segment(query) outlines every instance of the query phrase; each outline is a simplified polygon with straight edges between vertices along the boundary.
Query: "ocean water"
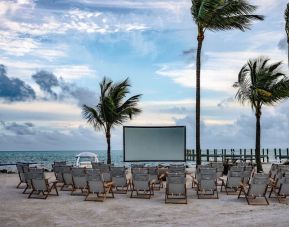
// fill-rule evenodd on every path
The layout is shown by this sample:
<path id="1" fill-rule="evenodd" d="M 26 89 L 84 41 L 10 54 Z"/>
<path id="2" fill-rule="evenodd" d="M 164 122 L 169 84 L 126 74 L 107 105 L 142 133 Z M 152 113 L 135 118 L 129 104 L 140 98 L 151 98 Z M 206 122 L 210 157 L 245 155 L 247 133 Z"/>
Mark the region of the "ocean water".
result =
<path id="1" fill-rule="evenodd" d="M 37 163 L 37 167 L 38 166 L 42 168 L 51 169 L 51 164 L 55 161 L 67 161 L 68 164 L 74 165 L 76 161 L 76 155 L 82 152 L 88 152 L 97 153 L 99 161 L 103 161 L 106 162 L 107 158 L 107 152 L 103 150 L 96 151 L 86 150 L 81 151 L 0 151 L 0 168 L 3 169 L 15 170 L 16 169 L 15 165 L 3 165 L 6 164 L 14 164 L 17 162 L 22 162 Z M 111 153 L 112 164 L 113 163 L 116 165 L 123 165 L 123 150 L 113 150 Z"/>
<path id="2" fill-rule="evenodd" d="M 9 164 L 14 164 L 17 162 L 23 162 L 36 163 L 37 167 L 45 168 L 49 170 L 52 168 L 51 166 L 54 161 L 67 161 L 67 163 L 71 165 L 75 165 L 76 159 L 76 155 L 82 152 L 92 152 L 97 154 L 99 161 L 106 162 L 107 158 L 107 154 L 105 150 L 92 151 L 90 150 L 83 150 L 81 151 L 0 151 L 0 169 L 5 169 L 15 171 L 17 166 L 13 165 L 6 165 Z M 123 150 L 112 150 L 111 155 L 112 163 L 117 166 L 130 165 L 123 162 Z M 275 159 L 274 154 L 274 150 L 270 149 L 268 153 L 269 158 L 269 162 L 273 163 L 276 162 L 281 162 L 280 158 Z M 281 155 L 287 155 L 287 149 L 281 149 Z M 195 161 L 187 161 L 187 164 L 195 164 Z M 202 161 L 206 162 L 206 157 L 202 157 Z M 213 150 L 210 150 L 209 153 L 213 155 Z M 205 149 L 201 154 L 206 154 Z M 221 150 L 218 150 L 218 154 L 221 154 Z M 221 161 L 220 156 L 216 160 Z M 236 149 L 235 155 L 239 153 Z M 210 158 L 210 162 L 214 160 L 213 158 Z M 228 148 L 227 154 L 231 154 L 230 153 Z M 148 163 L 154 165 L 158 163 Z M 279 152 L 277 150 L 277 155 Z M 246 153 L 249 154 L 249 152 Z"/>

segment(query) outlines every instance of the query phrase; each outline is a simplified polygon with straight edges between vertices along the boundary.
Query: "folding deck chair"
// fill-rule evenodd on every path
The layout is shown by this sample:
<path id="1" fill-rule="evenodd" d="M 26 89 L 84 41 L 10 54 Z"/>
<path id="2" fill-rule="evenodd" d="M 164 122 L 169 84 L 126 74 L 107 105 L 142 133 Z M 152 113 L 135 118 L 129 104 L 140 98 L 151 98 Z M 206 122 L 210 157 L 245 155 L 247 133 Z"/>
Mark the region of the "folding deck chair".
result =
<path id="1" fill-rule="evenodd" d="M 72 188 L 71 195 L 86 195 L 87 183 L 86 168 L 71 167 L 72 182 L 73 182 Z M 80 193 L 75 191 L 80 190 L 82 192 Z"/>
<path id="2" fill-rule="evenodd" d="M 115 189 L 114 193 L 126 194 L 128 190 L 129 185 L 128 181 L 126 177 L 126 171 L 124 167 L 111 167 L 111 174 L 113 186 Z"/>
<path id="3" fill-rule="evenodd" d="M 20 181 L 16 187 L 17 188 L 19 188 L 21 184 L 24 184 L 22 183 L 26 184 L 26 181 L 24 175 L 25 172 L 28 172 L 29 166 L 29 164 L 28 163 L 24 163 L 18 162 L 17 161 L 16 166 L 18 172 L 19 178 Z"/>
<path id="4" fill-rule="evenodd" d="M 143 174 L 141 173 L 133 173 L 132 176 L 132 185 L 131 198 L 141 198 L 150 199 L 151 197 L 154 193 L 153 184 L 151 184 L 148 173 Z M 136 195 L 133 194 L 135 191 Z"/>
<path id="5" fill-rule="evenodd" d="M 184 174 L 168 174 L 166 185 L 165 202 L 166 203 L 180 203 L 187 204 L 187 195 L 186 182 L 186 178 Z"/>
<path id="6" fill-rule="evenodd" d="M 102 176 L 96 170 L 95 172 L 91 171 L 87 173 L 87 194 L 85 198 L 85 201 L 99 201 L 103 202 L 106 198 L 114 198 L 114 194 L 112 190 L 112 184 L 111 182 L 109 183 L 104 182 Z M 109 193 L 112 196 L 108 197 Z"/>
<path id="7" fill-rule="evenodd" d="M 269 179 L 269 175 L 265 174 L 256 174 L 252 179 L 250 183 L 247 187 L 242 184 L 241 184 L 240 188 L 241 188 L 238 196 L 238 200 L 241 197 L 242 193 L 243 193 L 245 197 L 248 204 L 248 205 L 269 205 L 269 203 L 266 197 L 267 188 L 270 180 Z M 253 204 L 251 202 L 251 200 L 255 200 L 258 198 L 264 198 L 266 204 L 261 204 L 257 203 Z"/>
<path id="8" fill-rule="evenodd" d="M 197 186 L 196 190 L 198 198 L 207 198 L 218 199 L 217 181 L 217 177 L 216 168 L 201 168 L 197 174 L 196 177 L 196 182 L 195 182 Z"/>
<path id="9" fill-rule="evenodd" d="M 35 172 L 34 173 L 29 173 L 34 175 L 33 176 L 31 180 L 32 188 L 32 190 L 28 197 L 28 198 L 45 199 L 49 196 L 47 195 L 53 195 L 58 196 L 58 193 L 56 185 L 56 181 L 49 183 L 48 180 L 43 177 L 44 176 L 43 173 L 39 173 Z M 52 194 L 53 190 L 55 191 L 55 194 Z M 39 194 L 42 193 L 42 196 Z"/>

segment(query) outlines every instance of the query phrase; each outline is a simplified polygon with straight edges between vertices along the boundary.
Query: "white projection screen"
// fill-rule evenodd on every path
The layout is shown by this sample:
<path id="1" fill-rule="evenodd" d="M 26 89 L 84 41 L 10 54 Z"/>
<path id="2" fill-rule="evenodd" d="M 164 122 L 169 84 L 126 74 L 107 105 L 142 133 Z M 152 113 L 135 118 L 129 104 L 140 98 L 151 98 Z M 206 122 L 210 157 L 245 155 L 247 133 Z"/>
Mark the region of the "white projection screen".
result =
<path id="1" fill-rule="evenodd" d="M 167 162 L 172 161 L 177 162 L 175 161 L 185 162 L 186 140 L 186 130 L 185 126 L 154 127 L 123 126 L 123 142 L 124 162 L 154 162 L 165 161 Z"/>

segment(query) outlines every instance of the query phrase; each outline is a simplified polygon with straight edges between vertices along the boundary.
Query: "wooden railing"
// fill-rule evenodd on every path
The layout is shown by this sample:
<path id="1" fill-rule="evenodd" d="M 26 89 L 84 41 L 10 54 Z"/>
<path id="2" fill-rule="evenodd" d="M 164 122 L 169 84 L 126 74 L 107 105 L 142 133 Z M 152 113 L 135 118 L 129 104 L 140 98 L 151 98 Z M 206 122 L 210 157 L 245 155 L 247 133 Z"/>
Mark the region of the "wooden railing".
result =
<path id="1" fill-rule="evenodd" d="M 205 149 L 207 150 L 202 150 L 201 153 L 202 160 L 207 161 L 223 161 L 223 162 L 228 159 L 233 160 L 247 160 L 254 161 L 255 159 L 255 149 Z M 269 152 L 274 152 L 274 155 L 270 155 L 276 158 L 274 159 L 280 161 L 284 159 L 289 159 L 289 148 L 285 149 L 276 149 L 276 148 L 272 150 L 268 149 L 261 149 L 261 155 L 260 155 L 262 163 L 272 161 L 270 158 Z M 196 153 L 194 149 L 187 149 L 186 152 L 186 160 L 189 161 L 196 161 Z"/>

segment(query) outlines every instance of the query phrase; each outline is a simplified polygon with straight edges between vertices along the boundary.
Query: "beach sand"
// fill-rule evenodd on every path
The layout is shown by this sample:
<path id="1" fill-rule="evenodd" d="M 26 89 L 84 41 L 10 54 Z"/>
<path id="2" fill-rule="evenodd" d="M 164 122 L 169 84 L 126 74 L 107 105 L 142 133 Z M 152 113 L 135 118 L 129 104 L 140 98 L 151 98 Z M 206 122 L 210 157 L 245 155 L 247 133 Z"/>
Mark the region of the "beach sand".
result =
<path id="1" fill-rule="evenodd" d="M 14 174 L 0 174 L 0 226 L 263 226 L 289 226 L 289 205 L 277 203 L 277 199 L 269 199 L 270 206 L 256 206 L 248 205 L 244 198 L 237 199 L 237 195 L 227 195 L 223 192 L 219 194 L 220 199 L 197 199 L 195 189 L 191 189 L 191 178 L 187 176 L 188 190 L 188 205 L 176 204 L 165 204 L 164 199 L 164 189 L 158 192 L 149 200 L 145 199 L 131 199 L 128 195 L 115 194 L 115 199 L 108 199 L 104 202 L 98 202 L 84 201 L 84 196 L 71 196 L 70 192 L 60 191 L 60 196 L 49 196 L 47 200 L 31 199 L 27 199 L 27 195 L 22 194 L 23 189 L 15 189 L 18 182 L 18 175 Z"/>

